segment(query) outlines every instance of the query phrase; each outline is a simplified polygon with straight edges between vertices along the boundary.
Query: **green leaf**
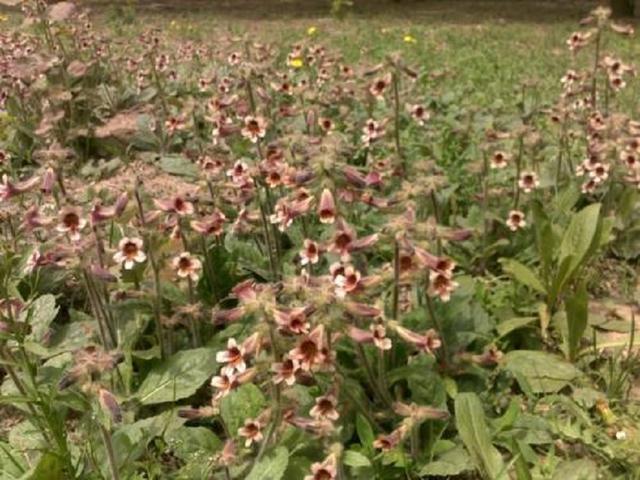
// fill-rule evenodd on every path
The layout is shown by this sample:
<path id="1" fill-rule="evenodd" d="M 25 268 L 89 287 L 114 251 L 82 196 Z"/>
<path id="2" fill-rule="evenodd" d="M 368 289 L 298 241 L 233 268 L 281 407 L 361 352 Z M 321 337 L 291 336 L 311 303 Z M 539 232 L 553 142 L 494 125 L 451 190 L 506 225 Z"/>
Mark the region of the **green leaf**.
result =
<path id="1" fill-rule="evenodd" d="M 21 315 L 23 321 L 28 320 L 32 328 L 31 333 L 27 336 L 28 340 L 39 343 L 42 342 L 49 329 L 51 324 L 57 315 L 59 309 L 56 305 L 55 296 L 48 294 L 39 297 L 32 303 L 26 312 Z"/>
<path id="2" fill-rule="evenodd" d="M 287 448 L 283 447 L 278 447 L 273 454 L 262 459 L 252 468 L 245 480 L 278 480 L 282 479 L 288 465 L 289 455 Z"/>
<path id="3" fill-rule="evenodd" d="M 578 460 L 563 461 L 555 470 L 552 480 L 596 480 L 598 477 L 598 470 L 597 466 L 593 461 L 586 459 L 582 459 Z"/>
<path id="4" fill-rule="evenodd" d="M 65 480 L 64 466 L 60 457 L 50 452 L 45 452 L 40 458 L 37 465 L 31 472 L 26 474 L 23 478 L 26 480 Z"/>
<path id="5" fill-rule="evenodd" d="M 255 384 L 247 383 L 223 398 L 220 407 L 221 414 L 230 432 L 236 432 L 243 425 L 245 420 L 249 418 L 256 418 L 265 405 L 266 401 L 264 395 Z"/>
<path id="6" fill-rule="evenodd" d="M 513 259 L 501 259 L 502 266 L 504 271 L 509 274 L 515 279 L 521 283 L 543 294 L 546 294 L 546 289 L 539 279 L 537 274 L 528 267 L 521 263 Z"/>
<path id="7" fill-rule="evenodd" d="M 371 426 L 364 416 L 358 414 L 356 418 L 356 428 L 360 442 L 363 446 L 370 449 L 375 439 L 375 435 Z"/>
<path id="8" fill-rule="evenodd" d="M 354 450 L 347 450 L 344 454 L 343 459 L 343 463 L 348 466 L 356 468 L 359 467 L 367 467 L 371 466 L 371 462 L 366 456 L 361 453 Z"/>
<path id="9" fill-rule="evenodd" d="M 159 167 L 166 172 L 175 175 L 193 178 L 197 178 L 199 173 L 197 166 L 186 158 L 179 155 L 167 155 L 159 159 Z"/>
<path id="10" fill-rule="evenodd" d="M 461 393 L 456 396 L 455 403 L 456 426 L 462 440 L 476 467 L 486 479 L 496 480 L 506 478 L 504 473 L 505 467 L 502 457 L 492 443 L 492 439 L 486 423 L 485 416 L 480 399 L 475 393 Z"/>
<path id="11" fill-rule="evenodd" d="M 209 429 L 204 427 L 190 427 L 182 426 L 166 434 L 165 438 L 174 455 L 185 461 L 197 461 L 206 462 L 208 458 L 221 447 L 222 443 L 220 439 Z"/>
<path id="12" fill-rule="evenodd" d="M 580 370 L 556 355 L 540 351 L 516 350 L 506 354 L 504 358 L 504 368 L 514 374 L 523 388 L 530 388 L 533 393 L 549 393 L 556 392 L 564 387 L 581 375 Z"/>
<path id="13" fill-rule="evenodd" d="M 516 330 L 530 326 L 534 322 L 539 319 L 536 317 L 514 317 L 501 322 L 497 326 L 497 331 L 500 337 L 503 337 Z"/>
<path id="14" fill-rule="evenodd" d="M 144 380 L 136 395 L 143 405 L 147 405 L 178 400 L 191 396 L 216 371 L 215 350 L 207 348 L 197 348 L 199 349 L 185 350 L 177 353 L 152 369 Z"/>
<path id="15" fill-rule="evenodd" d="M 586 207 L 579 212 L 574 214 L 568 227 L 564 234 L 559 250 L 558 264 L 562 265 L 566 259 L 571 258 L 565 274 L 567 276 L 559 283 L 563 284 L 576 270 L 583 262 L 590 250 L 595 239 L 599 224 L 600 204 L 596 203 Z"/>
<path id="16" fill-rule="evenodd" d="M 474 469 L 474 465 L 469 455 L 462 446 L 456 446 L 448 450 L 441 455 L 434 461 L 429 463 L 420 470 L 419 476 L 456 476 Z"/>
<path id="17" fill-rule="evenodd" d="M 565 300 L 565 306 L 567 325 L 567 335 L 569 359 L 573 362 L 576 358 L 580 347 L 580 343 L 588 323 L 588 296 L 585 283 L 583 281 L 575 293 Z"/>

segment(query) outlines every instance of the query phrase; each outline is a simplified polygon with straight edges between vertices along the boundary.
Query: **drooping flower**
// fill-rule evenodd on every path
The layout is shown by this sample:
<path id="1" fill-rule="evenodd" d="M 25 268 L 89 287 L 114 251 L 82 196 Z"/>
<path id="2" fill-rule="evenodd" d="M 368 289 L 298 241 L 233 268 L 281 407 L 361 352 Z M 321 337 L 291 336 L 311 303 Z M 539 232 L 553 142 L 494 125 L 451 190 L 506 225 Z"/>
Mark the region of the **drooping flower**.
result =
<path id="1" fill-rule="evenodd" d="M 337 460 L 335 455 L 331 454 L 322 462 L 317 462 L 311 465 L 311 474 L 304 477 L 304 480 L 335 480 L 337 473 Z"/>
<path id="2" fill-rule="evenodd" d="M 306 336 L 302 338 L 294 349 L 289 352 L 289 357 L 293 360 L 297 360 L 300 364 L 301 369 L 308 371 L 320 365 L 325 361 L 326 355 L 324 352 L 325 342 L 325 331 L 323 325 L 318 325 Z"/>
<path id="3" fill-rule="evenodd" d="M 441 341 L 435 330 L 430 329 L 423 334 L 419 334 L 399 325 L 397 322 L 389 322 L 389 324 L 402 339 L 413 345 L 421 351 L 432 356 L 434 351 L 441 347 Z"/>
<path id="4" fill-rule="evenodd" d="M 165 212 L 170 213 L 174 213 L 180 216 L 190 215 L 194 213 L 194 208 L 193 203 L 187 200 L 182 196 L 179 195 L 169 199 L 157 200 L 159 199 L 154 200 L 156 207 Z"/>
<path id="5" fill-rule="evenodd" d="M 315 400 L 315 405 L 311 408 L 309 413 L 311 417 L 317 420 L 324 419 L 335 421 L 339 418 L 339 414 L 336 408 L 337 406 L 337 400 L 333 394 L 328 394 L 328 395 L 317 397 Z"/>
<path id="6" fill-rule="evenodd" d="M 322 192 L 320 200 L 318 207 L 318 214 L 320 222 L 324 224 L 333 224 L 335 220 L 336 216 L 336 208 L 334 199 L 333 195 L 329 189 L 325 188 Z"/>
<path id="7" fill-rule="evenodd" d="M 142 263 L 146 261 L 146 255 L 142 249 L 143 247 L 143 240 L 139 238 L 134 238 L 124 237 L 119 241 L 118 250 L 113 256 L 113 260 L 118 264 L 122 264 L 124 269 L 127 270 L 133 269 L 136 263 Z"/>
<path id="8" fill-rule="evenodd" d="M 452 280 L 450 274 L 440 271 L 432 270 L 429 275 L 429 285 L 428 294 L 432 296 L 437 296 L 444 302 L 449 301 L 451 293 L 458 287 L 458 283 Z"/>
<path id="9" fill-rule="evenodd" d="M 225 350 L 217 352 L 216 357 L 216 362 L 220 364 L 225 364 L 220 371 L 230 377 L 236 372 L 241 373 L 245 371 L 247 367 L 244 356 L 245 356 L 245 350 L 243 345 L 238 345 L 235 339 L 231 338 L 227 340 L 227 346 Z"/>
<path id="10" fill-rule="evenodd" d="M 291 334 L 300 335 L 309 333 L 310 325 L 307 316 L 307 311 L 310 310 L 306 307 L 296 307 L 298 308 L 277 309 L 273 311 L 274 318 L 280 329 Z"/>
<path id="11" fill-rule="evenodd" d="M 273 380 L 275 384 L 285 383 L 289 386 L 293 385 L 296 381 L 296 374 L 300 369 L 300 363 L 296 360 L 286 357 L 280 362 L 274 363 L 270 369 L 274 372 L 274 376 Z"/>
<path id="12" fill-rule="evenodd" d="M 263 425 L 259 420 L 255 419 L 245 419 L 243 427 L 238 428 L 238 434 L 245 438 L 245 447 L 250 447 L 254 443 L 258 443 L 263 440 L 263 436 L 262 431 Z"/>
<path id="13" fill-rule="evenodd" d="M 314 264 L 318 263 L 320 256 L 320 248 L 317 243 L 309 239 L 305 239 L 303 243 L 303 248 L 299 253 L 301 265 Z"/>

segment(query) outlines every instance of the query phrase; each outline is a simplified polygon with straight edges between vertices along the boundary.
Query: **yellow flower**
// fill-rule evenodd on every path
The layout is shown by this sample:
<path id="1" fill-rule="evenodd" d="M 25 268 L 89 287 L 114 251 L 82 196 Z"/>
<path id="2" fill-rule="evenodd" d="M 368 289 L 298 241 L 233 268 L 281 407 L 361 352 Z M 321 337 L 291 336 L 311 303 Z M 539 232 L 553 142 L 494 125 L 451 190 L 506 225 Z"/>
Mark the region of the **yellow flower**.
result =
<path id="1" fill-rule="evenodd" d="M 301 68 L 304 64 L 302 59 L 297 57 L 289 60 L 289 65 L 294 68 Z"/>
<path id="2" fill-rule="evenodd" d="M 307 34 L 311 36 L 313 35 L 317 32 L 317 28 L 314 26 L 310 26 L 307 30 Z"/>
<path id="3" fill-rule="evenodd" d="M 8 21 L 8 17 L 5 15 L 0 15 L 0 22 L 4 22 Z"/>
<path id="4" fill-rule="evenodd" d="M 173 28 L 175 28 L 177 24 L 178 23 L 174 20 L 173 19 L 170 23 L 170 27 Z"/>
<path id="5" fill-rule="evenodd" d="M 412 36 L 408 34 L 404 36 L 403 41 L 406 43 L 417 43 L 417 40 Z"/>

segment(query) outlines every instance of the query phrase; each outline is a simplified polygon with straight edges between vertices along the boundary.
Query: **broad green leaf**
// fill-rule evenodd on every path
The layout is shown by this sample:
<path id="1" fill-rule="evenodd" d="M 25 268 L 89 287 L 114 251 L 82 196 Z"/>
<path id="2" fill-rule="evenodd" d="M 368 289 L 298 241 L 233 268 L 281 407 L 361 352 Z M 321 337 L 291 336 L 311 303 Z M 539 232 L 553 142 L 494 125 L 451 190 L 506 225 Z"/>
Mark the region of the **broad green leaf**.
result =
<path id="1" fill-rule="evenodd" d="M 50 452 L 45 452 L 40 458 L 35 468 L 24 476 L 24 480 L 64 480 L 69 477 L 65 476 L 64 466 L 60 457 Z"/>
<path id="2" fill-rule="evenodd" d="M 343 463 L 348 466 L 357 468 L 358 467 L 366 467 L 371 466 L 371 462 L 366 456 L 361 453 L 354 450 L 347 450 L 344 454 L 343 459 Z"/>
<path id="3" fill-rule="evenodd" d="M 197 166 L 186 158 L 179 155 L 167 155 L 159 159 L 159 167 L 166 172 L 175 175 L 193 178 L 197 178 L 199 172 Z"/>
<path id="4" fill-rule="evenodd" d="M 281 480 L 283 477 L 288 465 L 289 457 L 289 451 L 284 447 L 278 447 L 272 454 L 261 459 L 251 470 L 245 480 Z"/>
<path id="5" fill-rule="evenodd" d="M 505 467 L 503 460 L 497 449 L 493 446 L 491 435 L 487 426 L 482 405 L 478 396 L 473 393 L 461 393 L 456 396 L 455 405 L 456 426 L 460 436 L 476 467 L 482 474 L 485 479 L 495 480 L 506 478 L 504 473 Z"/>
<path id="6" fill-rule="evenodd" d="M 375 437 L 372 427 L 364 416 L 358 414 L 356 417 L 356 428 L 360 442 L 363 446 L 367 448 L 371 448 Z"/>
<path id="7" fill-rule="evenodd" d="M 579 212 L 574 214 L 568 227 L 564 234 L 559 250 L 558 264 L 562 265 L 567 258 L 571 258 L 565 275 L 568 279 L 582 263 L 589 252 L 596 236 L 599 224 L 600 204 L 596 203 L 586 207 Z M 567 280 L 563 279 L 560 284 Z"/>
<path id="8" fill-rule="evenodd" d="M 568 338 L 567 338 L 569 358 L 572 361 L 576 359 L 580 347 L 580 343 L 588 323 L 588 294 L 586 290 L 586 285 L 582 282 L 575 293 L 565 300 L 565 304 Z"/>
<path id="9" fill-rule="evenodd" d="M 178 352 L 155 367 L 148 373 L 136 395 L 143 405 L 147 405 L 178 400 L 191 396 L 216 371 L 215 350 L 207 348 L 200 348 Z"/>
<path id="10" fill-rule="evenodd" d="M 185 461 L 195 461 L 206 462 L 208 458 L 221 447 L 222 443 L 220 439 L 209 429 L 204 427 L 190 427 L 182 426 L 166 434 L 165 438 L 174 455 Z"/>
<path id="11" fill-rule="evenodd" d="M 24 457 L 17 452 L 13 450 L 9 444 L 4 442 L 0 442 L 0 478 L 11 480 L 22 477 L 27 468 L 27 465 Z"/>
<path id="12" fill-rule="evenodd" d="M 419 473 L 420 476 L 455 476 L 473 470 L 474 466 L 471 458 L 462 446 L 455 446 L 442 454 L 434 461 L 429 463 L 422 468 Z"/>
<path id="13" fill-rule="evenodd" d="M 568 460 L 563 462 L 556 467 L 552 480 L 596 480 L 598 477 L 598 469 L 596 464 L 592 461 L 588 459 L 580 459 L 578 460 Z"/>
<path id="14" fill-rule="evenodd" d="M 48 294 L 37 298 L 21 316 L 21 321 L 28 321 L 31 326 L 31 333 L 27 336 L 28 340 L 38 343 L 42 341 L 49 329 L 51 324 L 57 315 L 59 309 L 56 305 L 55 296 Z"/>
<path id="15" fill-rule="evenodd" d="M 257 417 L 265 405 L 266 401 L 263 393 L 255 384 L 247 383 L 223 398 L 220 407 L 221 414 L 230 432 L 236 432 L 244 423 L 245 419 Z"/>
<path id="16" fill-rule="evenodd" d="M 526 386 L 521 384 L 521 387 L 527 387 L 531 389 L 532 393 L 547 393 L 556 392 L 564 387 L 581 375 L 580 370 L 556 355 L 550 353 L 539 351 L 517 350 L 509 352 L 505 355 L 503 363 L 505 369 L 513 373 L 517 378 L 519 383 L 526 382 Z"/>
<path id="17" fill-rule="evenodd" d="M 546 294 L 546 289 L 539 279 L 537 274 L 528 267 L 521 263 L 513 259 L 502 259 L 501 262 L 504 271 L 509 274 L 521 283 L 543 294 Z"/>
<path id="18" fill-rule="evenodd" d="M 535 201 L 532 208 L 533 214 L 533 220 L 536 237 L 536 244 L 542 267 L 542 271 L 546 279 L 548 280 L 547 276 L 551 269 L 553 257 L 556 250 L 556 238 L 549 220 L 544 208 L 540 202 Z"/>
<path id="19" fill-rule="evenodd" d="M 497 331 L 500 337 L 503 337 L 516 330 L 523 328 L 528 327 L 538 319 L 538 317 L 514 317 L 501 322 L 497 326 Z"/>

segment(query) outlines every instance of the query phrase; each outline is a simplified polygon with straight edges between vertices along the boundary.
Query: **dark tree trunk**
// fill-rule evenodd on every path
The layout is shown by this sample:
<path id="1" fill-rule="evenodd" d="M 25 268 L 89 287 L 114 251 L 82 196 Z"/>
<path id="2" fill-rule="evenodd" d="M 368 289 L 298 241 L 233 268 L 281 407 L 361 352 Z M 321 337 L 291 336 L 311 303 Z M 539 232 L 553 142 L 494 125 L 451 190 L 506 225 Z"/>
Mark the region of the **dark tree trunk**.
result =
<path id="1" fill-rule="evenodd" d="M 612 14 L 613 16 L 618 18 L 623 17 L 629 17 L 633 16 L 634 12 L 634 0 L 610 0 L 611 4 Z"/>

